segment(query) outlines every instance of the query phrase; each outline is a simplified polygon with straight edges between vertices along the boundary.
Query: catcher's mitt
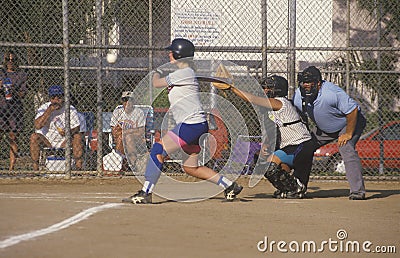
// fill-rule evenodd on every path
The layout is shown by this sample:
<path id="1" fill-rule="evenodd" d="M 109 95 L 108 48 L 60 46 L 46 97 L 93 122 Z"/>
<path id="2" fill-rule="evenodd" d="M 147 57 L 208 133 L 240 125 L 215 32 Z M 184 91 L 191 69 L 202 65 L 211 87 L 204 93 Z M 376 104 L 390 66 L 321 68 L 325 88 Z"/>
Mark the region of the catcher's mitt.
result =
<path id="1" fill-rule="evenodd" d="M 234 87 L 233 82 L 233 77 L 223 64 L 220 64 L 217 69 L 215 75 L 216 79 L 217 78 L 219 79 L 217 81 L 213 81 L 212 84 L 215 88 L 222 90 L 228 90 Z"/>

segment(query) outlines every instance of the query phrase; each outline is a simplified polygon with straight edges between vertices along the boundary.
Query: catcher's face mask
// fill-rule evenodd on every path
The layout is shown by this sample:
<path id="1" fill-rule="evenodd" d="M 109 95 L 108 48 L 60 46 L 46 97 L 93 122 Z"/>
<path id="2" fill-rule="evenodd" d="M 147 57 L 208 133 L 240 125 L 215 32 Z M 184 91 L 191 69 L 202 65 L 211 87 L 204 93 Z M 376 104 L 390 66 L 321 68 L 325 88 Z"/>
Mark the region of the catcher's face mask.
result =
<path id="1" fill-rule="evenodd" d="M 276 96 L 275 91 L 275 83 L 272 77 L 267 77 L 261 82 L 261 86 L 263 89 L 265 93 L 268 98 L 274 98 Z"/>
<path id="2" fill-rule="evenodd" d="M 261 86 L 263 89 L 265 93 L 268 98 L 273 98 L 274 96 L 274 89 L 269 87 L 266 86 L 268 85 L 262 84 L 261 85 Z"/>
<path id="3" fill-rule="evenodd" d="M 317 77 L 312 74 L 302 72 L 298 74 L 298 78 L 299 86 L 300 87 L 302 88 L 305 95 L 311 99 L 315 99 L 318 93 L 318 84 L 319 80 Z"/>

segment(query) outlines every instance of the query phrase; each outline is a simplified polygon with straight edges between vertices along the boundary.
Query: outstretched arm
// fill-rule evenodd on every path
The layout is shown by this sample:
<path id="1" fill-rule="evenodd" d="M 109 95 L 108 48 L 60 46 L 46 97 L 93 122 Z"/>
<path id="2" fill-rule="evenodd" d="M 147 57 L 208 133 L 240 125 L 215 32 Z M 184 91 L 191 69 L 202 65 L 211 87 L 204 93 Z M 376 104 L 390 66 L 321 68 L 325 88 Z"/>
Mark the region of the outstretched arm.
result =
<path id="1" fill-rule="evenodd" d="M 274 110 L 280 110 L 282 106 L 282 102 L 273 98 L 268 98 L 256 96 L 252 94 L 238 89 L 234 87 L 231 88 L 231 89 L 233 93 L 234 93 L 241 98 L 246 101 L 252 103 L 256 105 L 265 107 Z"/>

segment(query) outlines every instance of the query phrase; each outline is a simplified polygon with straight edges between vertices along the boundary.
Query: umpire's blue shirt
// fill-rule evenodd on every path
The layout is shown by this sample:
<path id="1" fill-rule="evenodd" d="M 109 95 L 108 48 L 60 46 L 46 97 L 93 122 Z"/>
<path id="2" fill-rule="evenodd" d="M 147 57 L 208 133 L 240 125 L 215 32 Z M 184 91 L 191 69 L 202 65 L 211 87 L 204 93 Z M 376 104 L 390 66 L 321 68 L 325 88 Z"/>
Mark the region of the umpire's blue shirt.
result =
<path id="1" fill-rule="evenodd" d="M 358 104 L 342 89 L 338 86 L 330 82 L 323 81 L 322 85 L 314 102 L 307 105 L 307 111 L 308 115 L 323 132 L 332 133 L 337 132 L 343 129 L 347 125 L 346 115 L 352 112 L 355 108 L 359 108 Z M 302 99 L 300 89 L 297 88 L 294 95 L 293 100 L 294 105 L 300 110 L 302 110 Z"/>

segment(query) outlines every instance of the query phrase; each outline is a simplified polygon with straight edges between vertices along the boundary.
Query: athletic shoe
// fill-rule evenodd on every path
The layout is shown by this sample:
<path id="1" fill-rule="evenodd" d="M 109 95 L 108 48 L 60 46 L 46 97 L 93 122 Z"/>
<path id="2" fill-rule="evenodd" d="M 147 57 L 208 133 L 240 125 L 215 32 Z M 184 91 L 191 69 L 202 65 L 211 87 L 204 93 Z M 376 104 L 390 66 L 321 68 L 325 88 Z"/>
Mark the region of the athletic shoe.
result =
<path id="1" fill-rule="evenodd" d="M 296 178 L 296 186 L 295 190 L 291 191 L 286 191 L 277 190 L 273 193 L 273 197 L 279 199 L 303 199 L 306 193 L 306 188 L 304 184 L 300 182 L 300 180 Z"/>
<path id="2" fill-rule="evenodd" d="M 122 199 L 122 202 L 125 203 L 142 204 L 147 204 L 152 203 L 152 193 L 145 193 L 142 189 L 135 194 L 127 198 Z"/>
<path id="3" fill-rule="evenodd" d="M 305 195 L 305 192 L 287 192 L 285 196 L 286 199 L 303 199 Z"/>
<path id="4" fill-rule="evenodd" d="M 286 194 L 287 193 L 280 190 L 276 190 L 275 192 L 274 190 L 273 197 L 274 198 L 281 199 L 285 198 Z"/>
<path id="5" fill-rule="evenodd" d="M 243 187 L 238 184 L 235 182 L 233 182 L 232 185 L 225 189 L 224 192 L 225 197 L 226 201 L 233 201 L 235 200 L 237 195 L 242 191 Z"/>
<path id="6" fill-rule="evenodd" d="M 365 194 L 366 193 L 351 193 L 349 196 L 349 200 L 364 200 L 366 199 Z"/>

